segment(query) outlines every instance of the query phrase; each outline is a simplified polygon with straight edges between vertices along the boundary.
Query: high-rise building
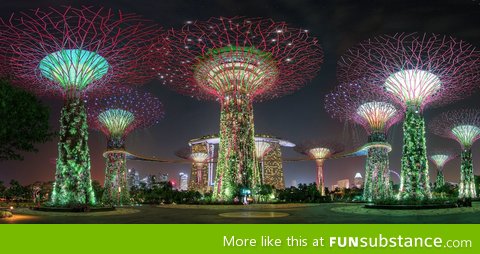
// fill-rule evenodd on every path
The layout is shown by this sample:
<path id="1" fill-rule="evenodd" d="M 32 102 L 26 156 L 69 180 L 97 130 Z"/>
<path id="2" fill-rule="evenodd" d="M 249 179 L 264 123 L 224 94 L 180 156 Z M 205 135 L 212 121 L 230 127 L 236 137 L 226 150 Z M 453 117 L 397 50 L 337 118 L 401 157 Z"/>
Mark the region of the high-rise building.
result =
<path id="1" fill-rule="evenodd" d="M 201 167 L 204 167 L 200 170 L 193 164 L 190 177 L 189 188 L 196 191 L 203 192 L 213 190 L 214 180 L 215 182 L 216 157 L 217 155 L 215 150 L 220 141 L 218 135 L 210 135 L 190 140 L 189 144 L 192 149 L 192 153 L 197 152 L 207 153 L 210 160 Z M 282 161 L 282 154 L 281 147 L 293 147 L 296 145 L 291 142 L 267 135 L 257 135 L 254 141 L 262 141 L 270 143 L 273 145 L 273 149 L 264 156 L 262 166 L 262 173 L 263 183 L 274 186 L 277 189 L 285 189 L 284 175 Z M 196 174 L 201 172 L 201 178 Z"/>
<path id="2" fill-rule="evenodd" d="M 145 177 L 139 182 L 145 183 L 145 184 L 147 188 L 152 188 L 156 183 L 157 185 L 157 177 L 154 175 L 149 175 Z"/>
<path id="3" fill-rule="evenodd" d="M 188 189 L 188 175 L 185 173 L 181 172 L 179 175 L 179 180 L 180 178 L 179 184 L 179 188 L 177 189 L 181 190 L 185 190 L 184 191 Z"/>
<path id="4" fill-rule="evenodd" d="M 130 169 L 128 169 L 127 178 L 127 188 L 130 189 L 133 187 L 139 187 L 140 183 L 140 178 L 139 173 L 136 169 L 132 168 Z"/>
<path id="5" fill-rule="evenodd" d="M 277 189 L 285 189 L 284 176 L 282 158 L 281 147 L 278 142 L 272 142 L 271 145 L 274 148 L 263 157 L 263 163 L 261 164 L 263 168 L 261 169 L 263 173 L 262 178 L 263 176 L 263 184 L 270 185 L 274 186 Z"/>
<path id="6" fill-rule="evenodd" d="M 355 187 L 360 189 L 361 188 L 363 187 L 363 183 L 364 183 L 361 173 L 357 172 L 354 177 L 354 183 Z"/>
<path id="7" fill-rule="evenodd" d="M 168 173 L 160 173 L 159 176 L 158 180 L 160 181 L 158 182 L 168 182 Z"/>
<path id="8" fill-rule="evenodd" d="M 338 188 L 342 189 L 346 189 L 350 188 L 350 180 L 348 179 L 344 179 L 337 181 Z"/>

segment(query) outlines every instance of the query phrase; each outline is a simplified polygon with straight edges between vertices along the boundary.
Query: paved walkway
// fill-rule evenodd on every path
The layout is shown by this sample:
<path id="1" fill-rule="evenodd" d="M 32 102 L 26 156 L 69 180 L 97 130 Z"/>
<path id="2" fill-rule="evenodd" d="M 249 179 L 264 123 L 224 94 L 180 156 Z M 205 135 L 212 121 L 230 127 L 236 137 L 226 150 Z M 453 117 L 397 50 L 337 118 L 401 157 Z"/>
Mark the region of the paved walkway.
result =
<path id="1" fill-rule="evenodd" d="M 14 211 L 14 217 L 9 219 L 0 219 L 0 223 L 141 223 L 192 223 L 197 224 L 220 223 L 265 223 L 282 224 L 286 223 L 297 224 L 347 223 L 425 223 L 480 223 L 480 203 L 476 202 L 473 208 L 462 208 L 454 211 L 450 210 L 434 210 L 431 214 L 427 211 L 410 211 L 395 215 L 386 213 L 382 214 L 369 214 L 368 211 L 363 212 L 360 204 L 341 204 L 337 203 L 329 204 L 286 206 L 240 206 L 232 207 L 212 206 L 208 207 L 168 206 L 146 206 L 130 208 L 121 208 L 114 212 L 101 212 L 85 214 L 72 214 L 39 212 L 26 209 L 19 209 Z M 256 212 L 267 212 L 286 213 L 290 216 L 282 217 L 252 218 L 241 218 L 220 216 L 219 214 L 245 211 Z"/>

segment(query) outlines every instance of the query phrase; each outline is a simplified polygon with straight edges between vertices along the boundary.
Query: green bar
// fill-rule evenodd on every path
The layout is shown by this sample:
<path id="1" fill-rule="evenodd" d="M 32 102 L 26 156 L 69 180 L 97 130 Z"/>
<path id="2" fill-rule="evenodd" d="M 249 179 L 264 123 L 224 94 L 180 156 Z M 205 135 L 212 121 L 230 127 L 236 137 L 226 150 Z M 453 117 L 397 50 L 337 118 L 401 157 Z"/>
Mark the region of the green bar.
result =
<path id="1" fill-rule="evenodd" d="M 0 225 L 0 236 L 2 240 L 2 253 L 155 253 L 166 253 L 171 251 L 175 253 L 326 253 L 478 253 L 480 249 L 478 229 L 478 225 L 371 225 L 367 224 L 317 225 L 233 225 L 229 224 L 215 225 L 180 225 L 171 224 L 167 225 Z M 380 233 L 384 238 L 391 237 L 422 237 L 441 238 L 443 242 L 439 248 L 415 247 L 394 248 L 384 247 L 373 248 L 329 246 L 329 237 L 333 236 L 338 237 L 348 236 L 355 237 L 379 237 Z M 230 237 L 256 239 L 256 246 L 248 246 L 224 247 L 224 236 Z M 447 240 L 466 240 L 471 241 L 471 247 L 453 248 L 444 247 Z M 261 236 L 267 236 L 281 241 L 281 246 L 261 246 Z M 300 242 L 305 241 L 308 246 L 288 246 L 287 237 L 295 237 Z M 321 247 L 312 246 L 314 240 L 323 237 L 325 246 Z"/>

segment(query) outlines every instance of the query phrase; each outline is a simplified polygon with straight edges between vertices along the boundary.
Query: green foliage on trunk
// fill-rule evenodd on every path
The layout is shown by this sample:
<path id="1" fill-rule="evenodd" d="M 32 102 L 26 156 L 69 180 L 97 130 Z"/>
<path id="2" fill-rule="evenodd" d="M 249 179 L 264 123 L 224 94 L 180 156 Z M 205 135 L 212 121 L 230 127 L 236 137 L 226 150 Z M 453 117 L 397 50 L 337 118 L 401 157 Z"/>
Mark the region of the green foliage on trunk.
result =
<path id="1" fill-rule="evenodd" d="M 219 154 L 216 172 L 216 179 L 214 189 L 213 198 L 218 201 L 232 201 L 237 193 L 239 192 L 239 188 L 248 188 L 253 192 L 260 183 L 260 175 L 255 154 L 253 114 L 252 106 L 248 99 L 242 96 L 233 96 L 222 103 L 220 122 L 220 135 Z"/>
<path id="2" fill-rule="evenodd" d="M 102 203 L 106 205 L 118 206 L 121 205 L 130 205 L 130 196 L 126 178 L 127 178 L 126 156 L 122 153 L 108 153 L 106 160 L 105 181 L 104 188 L 104 192 L 102 198 Z"/>
<path id="3" fill-rule="evenodd" d="M 475 198 L 477 197 L 475 184 L 473 170 L 472 151 L 470 147 L 469 147 L 462 150 L 461 157 L 461 175 L 459 195 L 460 198 Z"/>
<path id="4" fill-rule="evenodd" d="M 407 108 L 407 109 L 403 127 L 403 153 L 401 161 L 401 187 L 399 195 L 399 199 L 425 199 L 431 198 L 428 170 L 427 151 L 425 133 L 425 122 L 417 107 L 411 106 Z"/>
<path id="5" fill-rule="evenodd" d="M 52 205 L 57 206 L 95 205 L 96 202 L 91 182 L 90 169 L 90 158 L 88 144 L 88 130 L 85 106 L 83 102 L 78 98 L 69 98 L 66 102 L 61 112 L 60 127 L 58 149 L 58 156 L 56 166 L 55 182 L 52 195 Z"/>
<path id="6" fill-rule="evenodd" d="M 438 168 L 437 173 L 435 184 L 435 187 L 437 190 L 442 188 L 445 184 L 445 180 L 443 172 L 440 168 L 439 170 Z"/>
<path id="7" fill-rule="evenodd" d="M 392 187 L 390 183 L 389 170 L 389 159 L 388 152 L 387 148 L 381 147 L 371 147 L 368 152 L 366 164 L 365 182 L 364 191 L 364 200 L 369 201 L 376 201 L 391 198 L 392 194 Z"/>

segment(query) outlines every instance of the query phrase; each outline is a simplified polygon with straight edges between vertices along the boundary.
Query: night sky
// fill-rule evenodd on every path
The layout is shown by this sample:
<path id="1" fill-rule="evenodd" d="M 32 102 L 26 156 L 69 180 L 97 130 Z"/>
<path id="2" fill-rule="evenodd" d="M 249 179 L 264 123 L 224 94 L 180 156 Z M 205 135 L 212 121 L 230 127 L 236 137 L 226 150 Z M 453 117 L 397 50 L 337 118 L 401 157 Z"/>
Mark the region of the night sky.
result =
<path id="1" fill-rule="evenodd" d="M 0 13 L 1 17 L 8 17 L 11 13 L 33 8 L 63 5 L 97 5 L 136 13 L 155 21 L 165 28 L 180 28 L 186 21 L 207 19 L 212 16 L 234 16 L 269 17 L 278 21 L 286 21 L 290 26 L 307 29 L 318 38 L 324 50 L 325 60 L 316 78 L 292 95 L 254 105 L 255 129 L 256 134 L 270 134 L 298 143 L 305 140 L 326 137 L 335 137 L 349 147 L 361 144 L 367 139 L 363 129 L 331 119 L 324 110 L 324 97 L 337 83 L 335 74 L 336 62 L 346 49 L 365 39 L 386 33 L 407 32 L 430 32 L 451 35 L 480 47 L 480 5 L 478 0 L 382 1 L 313 1 L 288 0 L 268 1 L 256 0 L 228 1 L 224 0 L 210 1 L 193 0 L 77 1 L 17 1 L 3 1 Z M 165 104 L 166 116 L 158 125 L 131 133 L 127 140 L 128 150 L 138 154 L 176 160 L 174 151 L 185 146 L 190 139 L 219 132 L 219 105 L 211 101 L 198 101 L 176 93 L 162 86 L 155 80 L 139 88 L 154 93 Z M 17 179 L 23 184 L 54 179 L 57 139 L 38 146 L 40 152 L 25 154 L 25 161 L 0 162 L 0 181 L 8 182 L 12 179 Z M 348 178 L 352 180 L 356 171 L 364 175 L 364 158 L 359 157 L 327 161 L 325 165 L 325 181 L 328 188 L 338 180 Z M 290 186 L 294 180 L 298 183 L 315 182 L 315 165 L 313 161 L 284 162 L 285 180 L 286 186 Z M 93 178 L 103 183 L 104 167 L 103 151 L 107 143 L 101 133 L 92 131 L 89 140 Z M 190 172 L 189 164 L 163 164 L 148 162 L 130 162 L 128 166 L 138 169 L 141 175 L 164 173 L 177 177 L 179 172 Z M 402 125 L 395 125 L 390 132 L 390 141 L 393 147 L 390 162 L 391 169 L 399 172 L 402 141 Z M 427 109 L 424 114 L 427 122 L 442 111 L 457 108 L 478 106 L 479 90 L 475 95 L 453 104 L 439 108 Z M 430 134 L 427 129 L 428 150 L 451 147 L 460 150 L 459 145 L 454 141 Z M 51 109 L 51 123 L 56 131 L 59 127 L 59 114 L 62 104 L 61 100 L 42 99 Z M 456 159 L 446 165 L 445 174 L 447 181 L 458 182 L 460 173 L 460 160 Z M 480 175 L 480 141 L 473 146 L 474 173 Z M 303 158 L 291 149 L 283 149 L 285 158 Z M 430 165 L 431 181 L 434 180 L 434 166 Z M 400 180 L 394 177 L 395 183 Z"/>

